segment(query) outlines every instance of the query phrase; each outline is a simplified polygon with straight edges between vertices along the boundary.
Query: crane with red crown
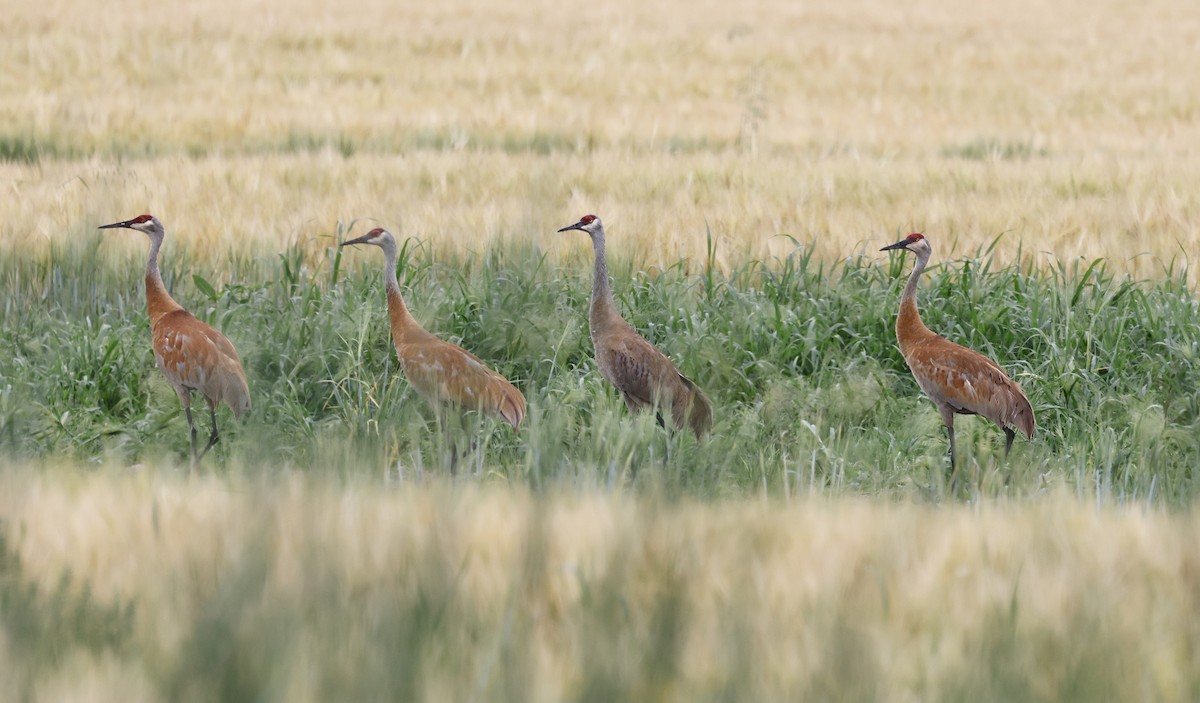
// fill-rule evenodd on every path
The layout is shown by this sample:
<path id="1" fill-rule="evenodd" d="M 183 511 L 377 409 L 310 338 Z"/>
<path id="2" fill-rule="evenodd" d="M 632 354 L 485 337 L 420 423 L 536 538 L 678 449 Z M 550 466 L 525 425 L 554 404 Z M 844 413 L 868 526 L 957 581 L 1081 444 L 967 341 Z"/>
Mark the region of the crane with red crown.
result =
<path id="1" fill-rule="evenodd" d="M 1014 427 L 1031 440 L 1035 431 L 1035 421 L 1031 404 L 1019 385 L 1010 379 L 998 365 L 980 353 L 949 341 L 928 329 L 921 320 L 916 301 L 918 280 L 930 259 L 931 249 L 928 239 L 919 233 L 912 233 L 900 241 L 885 247 L 880 251 L 899 250 L 911 252 L 916 256 L 916 262 L 902 294 L 900 308 L 895 327 L 900 350 L 918 385 L 937 407 L 948 435 L 952 477 L 955 469 L 955 445 L 954 424 L 955 414 L 980 415 L 1001 426 L 1006 436 L 1005 457 L 1009 454 L 1015 435 Z"/>
<path id="2" fill-rule="evenodd" d="M 598 367 L 602 376 L 618 389 L 629 411 L 662 410 L 669 412 L 672 426 L 678 431 L 689 427 L 699 441 L 713 426 L 713 406 L 699 386 L 682 374 L 673 362 L 661 351 L 640 335 L 618 312 L 609 283 L 605 249 L 605 230 L 598 216 L 588 214 L 575 223 L 557 231 L 562 232 L 577 230 L 589 235 L 593 244 L 595 268 L 589 316 L 589 327 Z"/>
<path id="3" fill-rule="evenodd" d="M 235 348 L 228 338 L 184 309 L 167 292 L 159 271 L 158 256 L 165 234 L 163 226 L 157 218 L 148 213 L 135 218 L 102 226 L 98 229 L 126 228 L 144 233 L 149 237 L 150 245 L 145 277 L 146 295 L 156 364 L 176 392 L 185 411 L 190 431 L 193 467 L 219 440 L 216 410 L 221 403 L 227 404 L 238 418 L 250 409 L 251 401 L 244 369 Z M 191 410 L 191 391 L 199 391 L 206 401 L 210 410 L 212 428 L 207 444 L 197 452 L 197 433 Z"/>
<path id="4" fill-rule="evenodd" d="M 416 392 L 430 403 L 447 433 L 450 450 L 450 467 L 453 473 L 457 459 L 457 451 L 444 414 L 449 407 L 478 411 L 486 415 L 500 417 L 516 431 L 526 415 L 526 400 L 519 390 L 504 377 L 487 366 L 480 358 L 458 346 L 440 339 L 423 328 L 410 313 L 402 295 L 397 278 L 397 244 L 392 234 L 383 228 L 376 228 L 360 237 L 344 242 L 339 246 L 370 245 L 379 247 L 385 255 L 385 270 L 384 281 L 393 342 L 405 377 Z"/>

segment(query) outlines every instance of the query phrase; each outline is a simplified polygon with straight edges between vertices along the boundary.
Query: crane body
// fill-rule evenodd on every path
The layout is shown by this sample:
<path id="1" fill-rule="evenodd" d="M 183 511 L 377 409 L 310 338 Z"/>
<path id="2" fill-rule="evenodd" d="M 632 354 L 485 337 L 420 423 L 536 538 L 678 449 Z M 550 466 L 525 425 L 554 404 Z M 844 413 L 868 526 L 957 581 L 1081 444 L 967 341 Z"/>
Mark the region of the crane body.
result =
<path id="1" fill-rule="evenodd" d="M 616 307 L 608 280 L 604 230 L 601 220 L 593 215 L 586 215 L 577 223 L 557 231 L 562 232 L 577 230 L 587 233 L 592 238 L 595 260 L 593 287 L 589 313 L 589 327 L 598 367 L 602 376 L 618 389 L 628 409 L 632 412 L 652 409 L 668 411 L 674 430 L 689 428 L 699 440 L 713 426 L 713 409 L 710 400 L 695 383 L 683 375 L 668 357 L 639 334 L 622 317 Z"/>
<path id="2" fill-rule="evenodd" d="M 197 319 L 170 296 L 162 280 L 158 264 L 159 251 L 166 232 L 160 221 L 148 213 L 136 218 L 103 226 L 99 229 L 125 228 L 143 232 L 151 239 L 145 278 L 147 305 L 156 365 L 176 392 L 185 411 L 190 431 L 193 464 L 199 461 L 219 439 L 215 409 L 223 402 L 239 417 L 250 409 L 251 401 L 245 373 L 235 347 L 221 332 Z M 191 410 L 191 391 L 198 391 L 205 399 L 210 411 L 212 429 L 207 444 L 197 451 L 197 433 Z"/>
<path id="3" fill-rule="evenodd" d="M 1009 453 L 1017 429 L 1031 440 L 1035 432 L 1035 420 L 1031 404 L 1019 385 L 1010 379 L 998 365 L 982 354 L 947 340 L 928 329 L 921 320 L 916 301 L 917 283 L 931 255 L 930 242 L 921 234 L 915 233 L 880 250 L 903 250 L 915 253 L 917 260 L 903 293 L 895 328 L 900 350 L 918 385 L 936 406 L 947 430 L 952 473 L 955 467 L 954 417 L 958 414 L 983 416 L 1001 427 L 1006 436 L 1005 457 Z"/>

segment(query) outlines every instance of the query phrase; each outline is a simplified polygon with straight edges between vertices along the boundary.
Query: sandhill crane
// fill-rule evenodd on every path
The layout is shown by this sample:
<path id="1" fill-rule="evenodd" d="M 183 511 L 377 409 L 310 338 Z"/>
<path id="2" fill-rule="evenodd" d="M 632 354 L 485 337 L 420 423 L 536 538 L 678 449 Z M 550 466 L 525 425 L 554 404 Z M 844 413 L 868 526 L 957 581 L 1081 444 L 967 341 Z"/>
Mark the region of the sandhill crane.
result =
<path id="1" fill-rule="evenodd" d="M 880 251 L 905 250 L 915 254 L 917 260 L 903 292 L 895 328 L 902 355 L 922 390 L 935 404 L 947 429 L 952 477 L 955 467 L 954 414 L 979 414 L 1003 428 L 1006 437 L 1005 456 L 1009 453 L 1015 434 L 1014 427 L 1031 440 L 1035 430 L 1035 419 L 1030 403 L 1018 384 L 1010 379 L 1000 367 L 982 354 L 949 341 L 928 329 L 921 320 L 916 301 L 918 280 L 931 255 L 931 246 L 921 233 L 914 233 Z"/>
<path id="2" fill-rule="evenodd" d="M 102 226 L 98 229 L 126 228 L 142 232 L 150 238 L 150 245 L 145 278 L 147 302 L 156 364 L 176 392 L 185 411 L 190 430 L 193 465 L 200 460 L 219 439 L 216 409 L 222 401 L 239 417 L 251 408 L 251 402 L 246 377 L 236 350 L 228 338 L 212 327 L 198 320 L 173 300 L 166 290 L 159 271 L 158 256 L 165 232 L 161 222 L 150 214 L 144 214 L 132 219 Z M 210 408 L 212 428 L 207 444 L 197 454 L 196 443 L 197 434 L 191 410 L 191 392 L 199 390 Z"/>
<path id="3" fill-rule="evenodd" d="M 341 246 L 368 244 L 380 247 L 385 255 L 385 288 L 393 340 L 402 369 L 411 386 L 430 403 L 449 437 L 444 411 L 448 405 L 500 417 L 516 431 L 526 414 L 526 400 L 516 387 L 474 355 L 458 346 L 440 339 L 424 329 L 411 315 L 402 296 L 397 279 L 397 246 L 393 235 L 383 228 L 376 228 L 359 238 L 343 242 Z M 449 439 L 451 452 L 450 467 L 453 472 L 457 458 L 453 440 Z"/>
<path id="4" fill-rule="evenodd" d="M 709 400 L 698 386 L 683 375 L 668 357 L 642 337 L 618 313 L 609 284 L 605 251 L 605 232 L 600 218 L 588 214 L 575 224 L 562 228 L 558 232 L 577 230 L 585 232 L 592 238 L 595 260 L 594 280 L 589 317 L 589 327 L 598 366 L 602 375 L 620 391 L 629 411 L 634 412 L 649 408 L 669 408 L 673 426 L 677 431 L 689 426 L 699 440 L 712 427 L 714 411 Z"/>

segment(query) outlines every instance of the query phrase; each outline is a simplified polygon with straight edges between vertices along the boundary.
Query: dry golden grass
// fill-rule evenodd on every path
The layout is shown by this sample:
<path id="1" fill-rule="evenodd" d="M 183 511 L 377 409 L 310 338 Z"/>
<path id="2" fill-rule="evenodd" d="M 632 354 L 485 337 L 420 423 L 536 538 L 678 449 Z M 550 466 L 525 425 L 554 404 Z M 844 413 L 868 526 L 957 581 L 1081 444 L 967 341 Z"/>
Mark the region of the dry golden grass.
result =
<path id="1" fill-rule="evenodd" d="M 614 658 L 645 656 L 638 637 L 651 635 L 666 598 L 685 616 L 674 676 L 661 699 L 678 700 L 705 694 L 737 665 L 734 649 L 754 664 L 745 698 L 774 699 L 797 693 L 876 692 L 875 700 L 928 700 L 960 693 L 1026 690 L 1030 701 L 1112 684 L 1101 698 L 1182 700 L 1193 685 L 1200 626 L 1194 618 L 1200 586 L 1200 518 L 1131 508 L 1099 508 L 1052 496 L 1037 504 L 930 507 L 856 501 L 779 503 L 665 504 L 613 494 L 565 495 L 540 500 L 508 489 L 427 487 L 397 490 L 286 479 L 259 486 L 209 478 L 185 480 L 154 473 L 32 474 L 10 470 L 0 481 L 0 517 L 11 526 L 27 578 L 49 587 L 67 570 L 90 585 L 95 598 L 135 604 L 133 643 L 122 654 L 88 657 L 37 679 L 36 691 L 83 700 L 127 700 L 132 691 L 151 699 L 156 679 L 210 621 L 232 610 L 235 630 L 221 646 L 235 647 L 281 608 L 296 631 L 272 655 L 275 691 L 287 690 L 287 701 L 320 698 L 314 683 L 337 665 L 322 656 L 356 651 L 375 619 L 411 606 L 440 568 L 454 597 L 432 638 L 454 651 L 454 667 L 425 671 L 425 691 L 460 694 L 474 685 L 501 628 L 531 655 L 530 700 L 558 700 L 579 694 L 596 643 L 614 634 L 588 617 L 598 598 L 619 597 L 619 640 L 632 650 L 601 655 Z M 320 642 L 325 627 L 313 612 L 347 626 L 344 642 Z M 258 581 L 244 601 L 228 608 L 249 563 Z M 462 621 L 474 635 L 463 642 L 455 638 Z M 312 663 L 309 671 L 289 666 L 295 656 Z"/>
<path id="2" fill-rule="evenodd" d="M 0 145 L 14 160 L 0 165 L 2 245 L 74 237 L 98 224 L 153 209 L 178 241 L 206 254 L 252 243 L 268 251 L 336 231 L 336 222 L 366 217 L 450 251 L 477 250 L 495 240 L 535 241 L 558 253 L 577 250 L 551 233 L 589 210 L 607 219 L 614 249 L 652 265 L 704 255 L 706 227 L 712 227 L 724 263 L 790 251 L 789 234 L 827 258 L 876 249 L 901 230 L 924 229 L 942 254 L 970 251 L 1004 233 L 1000 258 L 1013 257 L 1019 244 L 1034 259 L 1112 256 L 1119 267 L 1147 277 L 1196 250 L 1200 237 L 1200 98 L 1190 85 L 1200 70 L 1200 20 L 1187 0 L 982 4 L 967 1 L 894 3 L 858 0 L 822 7 L 770 0 L 748 4 L 495 2 L 361 3 L 344 10 L 323 3 L 19 2 L 0 31 Z"/>

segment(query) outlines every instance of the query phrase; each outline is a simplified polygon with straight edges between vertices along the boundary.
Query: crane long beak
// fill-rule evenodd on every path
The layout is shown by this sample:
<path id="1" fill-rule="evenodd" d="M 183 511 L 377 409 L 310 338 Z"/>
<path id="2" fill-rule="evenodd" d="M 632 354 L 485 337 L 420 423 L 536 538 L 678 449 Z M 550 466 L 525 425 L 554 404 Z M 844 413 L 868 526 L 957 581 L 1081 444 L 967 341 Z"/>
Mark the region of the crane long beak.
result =
<path id="1" fill-rule="evenodd" d="M 121 228 L 129 228 L 133 222 L 133 220 L 129 220 L 120 222 L 100 226 L 98 229 Z"/>
<path id="2" fill-rule="evenodd" d="M 366 243 L 370 236 L 369 234 L 357 238 L 352 240 L 342 242 L 339 246 L 355 245 L 358 244 Z"/>
<path id="3" fill-rule="evenodd" d="M 884 251 L 900 249 L 905 249 L 909 243 L 908 238 L 902 240 L 891 245 L 886 246 L 880 249 L 880 251 Z"/>
<path id="4" fill-rule="evenodd" d="M 560 233 L 573 230 L 577 230 L 584 231 L 582 220 L 574 224 L 557 230 Z"/>

